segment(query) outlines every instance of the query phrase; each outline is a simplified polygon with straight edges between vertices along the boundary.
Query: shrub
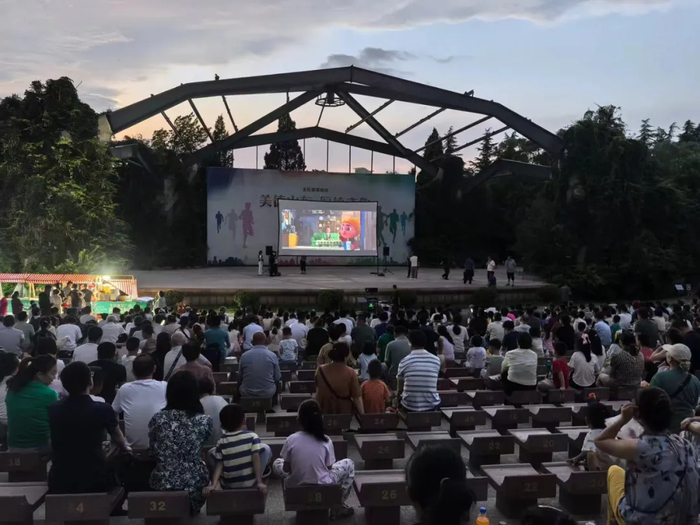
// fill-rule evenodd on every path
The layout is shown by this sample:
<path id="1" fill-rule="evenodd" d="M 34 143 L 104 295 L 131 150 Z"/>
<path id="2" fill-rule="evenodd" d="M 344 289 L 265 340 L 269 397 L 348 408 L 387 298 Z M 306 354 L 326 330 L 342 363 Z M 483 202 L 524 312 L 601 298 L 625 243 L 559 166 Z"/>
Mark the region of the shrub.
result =
<path id="1" fill-rule="evenodd" d="M 558 287 L 553 285 L 549 285 L 541 288 L 538 292 L 538 296 L 540 300 L 543 304 L 550 304 L 552 303 L 557 304 L 561 302 L 561 295 L 560 291 Z"/>
<path id="2" fill-rule="evenodd" d="M 486 308 L 494 306 L 498 300 L 498 293 L 495 287 L 485 287 L 476 290 L 473 296 L 474 304 L 479 307 Z"/>
<path id="3" fill-rule="evenodd" d="M 183 301 L 185 296 L 184 292 L 172 290 L 168 290 L 170 291 L 166 291 L 165 296 L 168 307 L 173 307 L 177 304 Z"/>
<path id="4" fill-rule="evenodd" d="M 251 307 L 256 310 L 260 303 L 260 294 L 253 292 L 238 292 L 234 297 L 235 301 L 239 308 L 244 308 Z"/>
<path id="5" fill-rule="evenodd" d="M 325 309 L 327 308 L 333 310 L 339 309 L 342 303 L 344 298 L 344 294 L 342 290 L 332 289 L 328 289 L 326 290 L 322 290 L 318 295 L 318 302 L 321 307 Z"/>

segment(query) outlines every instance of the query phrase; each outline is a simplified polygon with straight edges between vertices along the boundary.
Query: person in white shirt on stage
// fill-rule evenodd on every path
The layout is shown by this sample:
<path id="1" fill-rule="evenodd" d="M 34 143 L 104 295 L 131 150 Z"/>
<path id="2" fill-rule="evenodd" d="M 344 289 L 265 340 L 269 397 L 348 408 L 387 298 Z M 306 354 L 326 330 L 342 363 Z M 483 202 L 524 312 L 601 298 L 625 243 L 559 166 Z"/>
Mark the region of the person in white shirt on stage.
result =
<path id="1" fill-rule="evenodd" d="M 76 348 L 73 354 L 73 361 L 80 361 L 89 364 L 98 359 L 98 352 L 97 350 L 98 346 L 102 340 L 103 330 L 97 326 L 91 326 L 88 330 L 88 342 Z"/>
<path id="2" fill-rule="evenodd" d="M 111 406 L 117 414 L 124 413 L 125 433 L 127 443 L 134 449 L 149 449 L 148 425 L 152 417 L 166 406 L 166 382 L 154 380 L 153 375 L 156 369 L 155 361 L 149 354 L 144 354 L 137 357 L 133 362 L 133 370 L 135 381 L 121 385 Z"/>

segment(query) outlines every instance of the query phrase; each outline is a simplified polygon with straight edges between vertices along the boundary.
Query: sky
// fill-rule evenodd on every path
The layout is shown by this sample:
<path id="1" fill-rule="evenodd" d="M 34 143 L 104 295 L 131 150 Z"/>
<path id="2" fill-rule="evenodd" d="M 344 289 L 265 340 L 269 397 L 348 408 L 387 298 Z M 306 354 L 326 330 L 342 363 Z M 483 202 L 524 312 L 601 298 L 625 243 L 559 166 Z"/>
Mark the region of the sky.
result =
<path id="1" fill-rule="evenodd" d="M 32 80 L 69 76 L 78 86 L 80 96 L 98 112 L 122 107 L 182 83 L 225 78 L 354 65 L 460 92 L 474 90 L 476 97 L 497 101 L 555 133 L 598 105 L 617 104 L 633 133 L 643 117 L 666 129 L 673 122 L 700 121 L 700 30 L 700 0 L 199 0 L 0 0 L 0 96 L 23 92 Z M 285 94 L 228 98 L 236 123 L 242 127 L 284 102 Z M 450 126 L 458 128 L 478 119 L 479 115 L 447 111 L 401 138 L 411 150 L 422 146 L 434 125 L 444 135 Z M 394 134 L 431 112 L 432 108 L 395 103 L 377 117 Z M 371 166 L 371 153 L 331 143 L 328 166 L 332 172 Z M 342 131 L 358 119 L 348 107 L 326 109 L 321 125 Z M 326 169 L 326 142 L 310 138 L 305 145 L 308 169 Z M 265 148 L 236 151 L 236 167 L 262 167 Z M 220 98 L 195 100 L 209 126 L 225 109 Z M 320 108 L 310 103 L 291 114 L 299 127 L 315 126 Z M 124 133 L 150 138 L 153 130 L 168 126 L 159 115 L 132 127 Z M 500 125 L 494 120 L 460 134 L 457 143 L 465 143 Z M 394 169 L 393 158 L 375 153 L 373 163 L 375 173 Z M 186 102 L 167 111 L 171 119 L 192 111 Z M 352 133 L 377 139 L 365 123 Z M 370 112 L 382 102 L 358 97 Z M 396 171 L 407 171 L 411 165 L 403 159 L 396 159 Z M 461 152 L 467 161 L 477 153 L 474 146 Z M 274 124 L 261 132 L 274 131 Z"/>

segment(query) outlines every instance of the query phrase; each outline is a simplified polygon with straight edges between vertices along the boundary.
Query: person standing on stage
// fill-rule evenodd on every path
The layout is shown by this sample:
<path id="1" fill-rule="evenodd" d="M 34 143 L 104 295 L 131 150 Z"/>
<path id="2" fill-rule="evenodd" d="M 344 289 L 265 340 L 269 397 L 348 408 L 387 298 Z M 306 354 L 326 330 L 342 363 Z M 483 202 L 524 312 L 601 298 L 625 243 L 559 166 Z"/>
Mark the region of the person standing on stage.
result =
<path id="1" fill-rule="evenodd" d="M 413 279 L 417 279 L 418 273 L 418 257 L 414 254 L 410 257 L 411 271 L 411 275 Z"/>
<path id="2" fill-rule="evenodd" d="M 474 275 L 475 264 L 473 259 L 468 256 L 465 261 L 464 266 L 463 280 L 463 284 L 467 283 L 472 284 Z"/>
<path id="3" fill-rule="evenodd" d="M 487 262 L 487 278 L 489 278 L 495 274 L 495 270 L 496 264 L 494 260 L 489 256 Z"/>
<path id="4" fill-rule="evenodd" d="M 409 256 L 407 258 L 407 278 L 410 278 L 411 276 L 412 265 L 411 262 L 411 258 L 410 253 Z"/>
<path id="5" fill-rule="evenodd" d="M 305 256 L 301 256 L 300 261 L 300 266 L 301 274 L 305 275 L 306 274 L 307 260 L 307 256 L 303 255 Z"/>
<path id="6" fill-rule="evenodd" d="M 263 274 L 264 259 L 262 250 L 260 250 L 258 256 L 258 276 L 262 276 Z"/>

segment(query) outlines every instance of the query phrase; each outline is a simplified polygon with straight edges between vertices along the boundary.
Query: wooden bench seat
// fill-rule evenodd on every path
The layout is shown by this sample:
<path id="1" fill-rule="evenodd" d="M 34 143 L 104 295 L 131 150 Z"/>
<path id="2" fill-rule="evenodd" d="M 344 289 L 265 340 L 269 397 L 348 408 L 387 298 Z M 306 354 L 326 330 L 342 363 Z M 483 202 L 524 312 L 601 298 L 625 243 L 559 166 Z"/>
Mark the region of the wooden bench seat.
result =
<path id="1" fill-rule="evenodd" d="M 493 429 L 504 431 L 517 428 L 519 423 L 529 423 L 530 414 L 528 410 L 523 408 L 518 408 L 510 406 L 498 406 L 496 407 L 483 407 L 486 417 L 491 420 L 491 425 Z"/>
<path id="2" fill-rule="evenodd" d="M 519 407 L 524 405 L 539 404 L 542 402 L 542 394 L 536 390 L 516 390 L 510 395 L 505 395 L 505 403 Z"/>
<path id="3" fill-rule="evenodd" d="M 408 431 L 418 432 L 425 431 L 430 431 L 432 427 L 439 427 L 441 424 L 441 413 L 437 411 L 423 412 L 406 412 L 400 409 L 398 412 L 400 418 L 404 423 Z"/>
<path id="4" fill-rule="evenodd" d="M 33 523 L 33 513 L 43 504 L 48 491 L 47 485 L 43 482 L 37 482 L 35 483 L 4 483 L 0 484 L 0 525 L 29 525 Z"/>
<path id="5" fill-rule="evenodd" d="M 552 405 L 526 405 L 522 407 L 526 409 L 530 412 L 533 427 L 538 428 L 545 428 L 553 432 L 556 427 L 565 422 L 570 422 L 572 418 L 572 412 L 570 408 L 565 406 L 559 407 Z"/>
<path id="6" fill-rule="evenodd" d="M 474 371 L 460 366 L 451 368 L 450 367 L 446 368 L 444 376 L 451 379 L 454 378 L 473 377 Z"/>
<path id="7" fill-rule="evenodd" d="M 485 425 L 486 421 L 486 414 L 481 410 L 466 407 L 468 408 L 457 408 L 441 409 L 440 411 L 445 419 L 449 422 L 450 427 L 449 431 L 451 436 L 455 437 L 457 432 L 465 430 L 474 430 L 477 425 Z"/>
<path id="8" fill-rule="evenodd" d="M 266 420 L 267 411 L 272 409 L 273 403 L 273 398 L 260 398 L 242 397 L 240 400 L 240 405 L 246 413 L 252 412 L 257 414 L 257 421 L 263 424 Z"/>
<path id="9" fill-rule="evenodd" d="M 129 495 L 128 504 L 128 516 L 132 519 L 144 519 L 145 525 L 166 525 L 190 516 L 190 502 L 188 493 L 185 491 L 153 491 L 151 492 L 134 492 Z"/>
<path id="10" fill-rule="evenodd" d="M 503 405 L 505 401 L 505 395 L 503 391 L 481 390 L 477 390 L 473 391 L 466 391 L 467 396 L 471 401 L 473 408 L 479 409 L 487 406 L 491 407 L 501 405 Z"/>
<path id="11" fill-rule="evenodd" d="M 552 388 L 547 392 L 546 399 L 547 403 L 553 404 L 574 403 L 576 396 L 576 391 L 572 389 L 560 389 Z"/>
<path id="12" fill-rule="evenodd" d="M 470 376 L 468 377 L 462 377 L 450 379 L 454 386 L 451 388 L 456 388 L 460 392 L 481 390 L 485 390 L 485 384 L 483 378 L 475 378 Z"/>
<path id="13" fill-rule="evenodd" d="M 386 413 L 374 414 L 369 414 L 357 415 L 356 418 L 360 426 L 360 431 L 363 432 L 376 433 L 395 430 L 398 426 L 399 420 L 398 414 L 394 412 L 384 412 Z"/>
<path id="14" fill-rule="evenodd" d="M 632 401 L 636 400 L 636 394 L 639 387 L 619 387 L 615 388 L 610 388 L 610 401 Z"/>
<path id="15" fill-rule="evenodd" d="M 465 446 L 469 451 L 469 465 L 477 469 L 484 465 L 495 464 L 499 464 L 503 454 L 513 454 L 515 449 L 515 440 L 513 436 L 509 435 L 504 435 L 495 430 L 478 430 L 474 431 L 466 431 L 457 433 L 458 438 L 461 439 Z"/>
<path id="16" fill-rule="evenodd" d="M 239 370 L 239 364 L 238 362 L 232 363 L 234 362 L 224 362 L 224 363 L 221 367 L 222 370 L 229 373 L 234 372 L 238 372 Z"/>
<path id="17" fill-rule="evenodd" d="M 291 381 L 289 384 L 289 392 L 292 394 L 314 394 L 316 391 L 316 385 L 315 381 Z"/>
<path id="18" fill-rule="evenodd" d="M 0 452 L 0 472 L 8 472 L 8 481 L 12 483 L 33 482 L 41 482 L 47 480 L 47 464 L 50 459 L 50 455 L 42 455 L 36 452 Z"/>
<path id="19" fill-rule="evenodd" d="M 297 412 L 300 406 L 303 402 L 307 400 L 312 399 L 312 395 L 307 393 L 308 394 L 282 394 L 279 396 L 280 400 L 280 407 L 284 410 L 293 412 Z"/>
<path id="20" fill-rule="evenodd" d="M 271 461 L 273 461 L 279 457 L 282 449 L 287 437 L 261 437 L 261 442 L 270 446 L 272 455 Z M 333 444 L 336 460 L 339 460 L 347 458 L 348 444 L 341 436 L 329 436 Z"/>
<path id="21" fill-rule="evenodd" d="M 553 452 L 563 452 L 567 451 L 568 445 L 568 438 L 565 434 L 553 433 L 546 429 L 519 429 L 517 430 L 510 430 L 510 434 L 513 435 L 519 447 L 519 458 L 522 463 L 531 463 L 536 469 L 544 462 L 551 462 Z"/>
<path id="22" fill-rule="evenodd" d="M 292 371 L 290 370 L 281 370 L 281 381 L 284 383 L 290 383 L 292 379 Z"/>
<path id="23" fill-rule="evenodd" d="M 400 506 L 412 506 L 406 489 L 405 474 L 403 470 L 375 470 L 371 471 L 356 471 L 354 483 L 354 488 L 361 506 L 365 509 L 365 517 L 368 525 L 400 525 Z"/>
<path id="24" fill-rule="evenodd" d="M 296 511 L 296 522 L 300 525 L 327 525 L 329 521 L 329 512 L 332 508 L 340 506 L 342 502 L 342 491 L 340 485 L 330 484 L 328 485 L 303 485 L 295 487 L 284 487 L 284 493 L 285 511 Z"/>
<path id="25" fill-rule="evenodd" d="M 352 418 L 352 414 L 323 414 L 324 428 L 327 435 L 341 435 L 342 431 L 350 429 Z"/>
<path id="26" fill-rule="evenodd" d="M 585 437 L 590 430 L 587 426 L 565 426 L 563 427 L 557 427 L 556 431 L 567 436 L 568 440 L 568 457 L 572 458 L 580 454 Z"/>
<path id="27" fill-rule="evenodd" d="M 124 499 L 124 489 L 120 487 L 108 493 L 71 494 L 61 495 L 48 494 L 45 499 L 45 509 L 47 521 L 62 523 L 66 525 L 80 524 L 87 522 L 91 525 L 110 525 L 110 515 L 114 510 Z"/>
<path id="28" fill-rule="evenodd" d="M 219 490 L 212 491 L 207 498 L 207 515 L 212 516 L 220 516 L 220 525 L 253 525 L 255 515 L 265 513 L 266 495 L 262 494 L 257 488 L 251 488 L 247 489 Z"/>
<path id="29" fill-rule="evenodd" d="M 448 432 L 432 431 L 434 432 L 406 432 L 406 439 L 408 443 L 414 450 L 418 450 L 420 447 L 432 444 L 440 445 L 444 445 L 454 450 L 459 456 L 461 453 L 461 440 L 458 438 L 452 438 Z"/>
<path id="30" fill-rule="evenodd" d="M 606 401 L 610 399 L 610 389 L 606 387 L 593 387 L 591 388 L 584 388 L 581 393 L 577 395 L 577 401 L 587 403 L 589 400 L 591 394 L 595 395 L 596 399 L 599 401 Z"/>
<path id="31" fill-rule="evenodd" d="M 215 385 L 228 381 L 229 377 L 229 373 L 227 372 L 213 372 L 213 376 Z"/>
<path id="32" fill-rule="evenodd" d="M 405 457 L 405 441 L 398 437 L 396 433 L 374 434 L 358 434 L 354 437 L 361 457 L 365 463 L 364 470 L 384 470 L 393 468 L 393 459 L 401 459 Z"/>
<path id="33" fill-rule="evenodd" d="M 311 361 L 303 361 L 301 364 L 301 370 L 311 370 L 315 371 L 317 367 L 317 363 L 316 359 Z"/>
<path id="34" fill-rule="evenodd" d="M 298 370 L 296 374 L 297 376 L 297 380 L 300 381 L 313 381 L 315 380 L 316 370 Z"/>
<path id="35" fill-rule="evenodd" d="M 557 483 L 559 487 L 559 503 L 569 512 L 576 515 L 591 515 L 599 516 L 601 512 L 601 496 L 607 492 L 607 471 L 587 471 L 579 466 L 575 466 L 565 462 L 555 462 L 551 463 L 542 463 L 543 471 L 553 474 L 557 477 Z"/>
<path id="36" fill-rule="evenodd" d="M 486 476 L 476 476 L 469 471 L 467 471 L 467 478 L 466 476 L 467 485 L 473 492 L 476 498 L 476 501 L 487 501 L 488 497 L 488 480 Z"/>
<path id="37" fill-rule="evenodd" d="M 465 392 L 460 392 L 456 390 L 449 390 L 447 391 L 437 391 L 441 401 L 439 407 L 450 407 L 465 406 L 469 403 L 469 399 Z"/>
<path id="38" fill-rule="evenodd" d="M 238 383 L 234 382 L 224 381 L 226 382 L 221 382 L 216 385 L 216 393 L 221 396 L 228 397 L 232 397 L 236 395 L 238 391 Z"/>
<path id="39" fill-rule="evenodd" d="M 438 391 L 445 390 L 450 390 L 454 388 L 454 385 L 451 379 L 447 378 L 439 378 L 438 380 L 437 387 Z"/>
<path id="40" fill-rule="evenodd" d="M 266 420 L 266 432 L 272 432 L 277 437 L 286 437 L 302 429 L 298 421 L 298 418 L 296 414 L 279 413 L 268 414 Z"/>
<path id="41" fill-rule="evenodd" d="M 519 519 L 523 512 L 532 505 L 536 505 L 539 498 L 552 498 L 556 496 L 556 476 L 552 474 L 541 474 L 528 464 L 510 464 L 506 465 L 494 465 L 484 466 L 483 470 L 491 485 L 496 491 L 496 507 L 507 519 Z"/>

